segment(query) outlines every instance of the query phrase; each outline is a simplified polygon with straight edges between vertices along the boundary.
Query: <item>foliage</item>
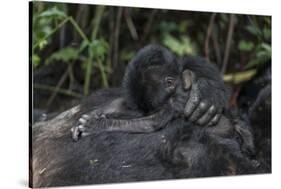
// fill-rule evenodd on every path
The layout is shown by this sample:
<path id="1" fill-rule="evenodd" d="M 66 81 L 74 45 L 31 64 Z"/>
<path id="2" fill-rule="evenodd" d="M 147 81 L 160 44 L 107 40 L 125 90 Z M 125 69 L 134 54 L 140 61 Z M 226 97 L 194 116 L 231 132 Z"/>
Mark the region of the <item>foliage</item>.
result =
<path id="1" fill-rule="evenodd" d="M 224 61 L 227 47 L 226 43 L 229 29 L 230 14 L 216 13 L 212 24 L 211 18 L 215 13 L 208 13 L 162 10 L 145 9 L 137 8 L 101 6 L 47 2 L 33 2 L 32 33 L 32 54 L 30 58 L 34 70 L 45 69 L 51 64 L 63 63 L 66 75 L 60 76 L 56 86 L 41 86 L 40 89 L 55 89 L 55 93 L 60 89 L 65 92 L 58 94 L 65 94 L 82 93 L 87 96 L 90 91 L 97 88 L 120 85 L 126 64 L 133 58 L 138 49 L 148 44 L 155 43 L 165 46 L 180 57 L 188 55 L 204 56 L 211 62 L 216 62 L 222 70 L 223 62 L 227 63 L 225 79 L 229 81 L 235 78 L 235 82 L 242 82 L 246 78 L 252 77 L 258 67 L 271 62 L 271 17 L 263 16 L 236 15 L 235 26 L 229 51 L 229 57 Z M 75 81 L 81 87 L 80 91 L 71 91 L 76 89 L 71 88 Z M 62 86 L 69 86 L 69 89 L 62 89 Z M 79 71 L 71 69 L 74 65 Z M 136 32 L 134 37 L 132 31 Z M 66 85 L 67 81 L 71 83 Z"/>
<path id="2" fill-rule="evenodd" d="M 267 63 L 271 60 L 271 47 L 270 45 L 266 43 L 263 43 L 259 45 L 256 47 L 255 55 L 254 53 L 255 57 L 255 58 L 250 61 L 246 66 L 246 69 L 258 66 L 260 66 Z"/>
<path id="3" fill-rule="evenodd" d="M 254 43 L 250 41 L 241 40 L 238 45 L 239 45 L 239 50 L 247 52 L 252 50 L 254 47 Z"/>
<path id="4" fill-rule="evenodd" d="M 105 57 L 108 51 L 109 46 L 107 42 L 102 38 L 100 39 L 98 39 L 91 42 L 90 47 L 92 51 L 95 56 L 96 57 L 102 61 L 106 60 L 105 59 Z"/>
<path id="5" fill-rule="evenodd" d="M 178 55 L 180 56 L 187 55 L 195 55 L 196 53 L 195 45 L 191 42 L 191 39 L 187 36 L 180 36 L 180 38 L 179 39 L 169 34 L 165 34 L 163 38 L 163 41 L 164 45 L 170 49 Z"/>
<path id="6" fill-rule="evenodd" d="M 79 53 L 78 50 L 74 48 L 70 47 L 65 47 L 67 48 L 63 48 L 53 53 L 50 57 L 46 59 L 46 62 L 47 64 L 53 62 L 59 61 L 66 62 L 66 63 L 71 62 L 77 60 L 79 56 L 78 57 Z"/>
<path id="7" fill-rule="evenodd" d="M 245 69 L 247 69 L 261 66 L 271 61 L 271 18 L 265 18 L 264 21 L 265 22 L 263 27 L 260 27 L 256 18 L 254 18 L 256 17 L 250 18 L 252 24 L 245 26 L 246 31 L 252 36 L 252 41 L 248 40 L 244 40 L 244 39 L 240 40 L 239 45 L 238 47 L 241 52 L 247 53 L 251 53 L 251 58 L 250 60 L 245 67 Z"/>
<path id="8" fill-rule="evenodd" d="M 37 13 L 34 10 L 35 14 L 33 17 L 33 29 L 32 27 L 33 35 L 33 45 L 38 44 L 40 50 L 42 50 L 48 43 L 46 37 L 51 34 L 53 28 L 56 22 L 60 20 L 65 18 L 66 16 L 63 11 L 60 10 L 56 7 L 58 6 L 54 6 L 44 11 Z M 51 39 L 50 37 L 49 40 Z"/>
<path id="9" fill-rule="evenodd" d="M 35 15 L 33 21 L 34 28 L 33 29 L 34 43 L 32 43 L 32 63 L 34 68 L 38 67 L 41 59 L 39 57 L 34 51 L 38 46 L 41 51 L 49 42 L 48 41 L 55 32 L 60 29 L 68 22 L 70 22 L 74 28 L 84 40 L 79 49 L 77 49 L 70 47 L 63 48 L 52 54 L 46 60 L 46 64 L 57 61 L 61 61 L 65 62 L 74 61 L 79 58 L 79 53 L 85 49 L 83 48 L 88 48 L 89 56 L 90 57 L 87 63 L 88 65 L 92 65 L 93 58 L 96 58 L 99 63 L 98 66 L 100 68 L 103 80 L 107 80 L 104 71 L 103 64 L 100 64 L 100 61 L 103 61 L 108 48 L 107 42 L 103 39 L 95 39 L 98 29 L 99 25 L 96 25 L 93 31 L 94 35 L 92 34 L 93 41 L 89 40 L 73 18 L 66 15 L 63 11 L 60 10 L 55 6 L 51 7 L 44 11 Z M 87 95 L 89 90 L 89 77 L 91 76 L 91 72 L 88 70 L 92 67 L 87 65 L 86 70 L 88 68 L 85 80 L 86 80 L 84 93 Z M 97 7 L 97 12 L 102 15 L 102 11 L 99 13 L 100 7 Z M 55 27 L 52 28 L 52 22 L 55 22 Z M 104 85 L 107 86 L 107 81 L 103 81 Z M 99 14 L 96 16 L 100 18 Z M 56 22 L 61 21 L 59 24 Z M 96 22 L 99 23 L 99 21 Z"/>

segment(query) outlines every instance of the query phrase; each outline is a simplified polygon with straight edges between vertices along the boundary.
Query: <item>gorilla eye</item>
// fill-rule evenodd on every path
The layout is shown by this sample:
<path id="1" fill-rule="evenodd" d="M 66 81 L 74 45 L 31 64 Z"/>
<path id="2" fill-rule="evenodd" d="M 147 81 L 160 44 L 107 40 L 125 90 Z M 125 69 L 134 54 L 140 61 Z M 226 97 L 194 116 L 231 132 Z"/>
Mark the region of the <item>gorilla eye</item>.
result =
<path id="1" fill-rule="evenodd" d="M 171 77 L 166 77 L 165 79 L 165 83 L 166 87 L 173 87 L 175 84 L 175 78 Z"/>

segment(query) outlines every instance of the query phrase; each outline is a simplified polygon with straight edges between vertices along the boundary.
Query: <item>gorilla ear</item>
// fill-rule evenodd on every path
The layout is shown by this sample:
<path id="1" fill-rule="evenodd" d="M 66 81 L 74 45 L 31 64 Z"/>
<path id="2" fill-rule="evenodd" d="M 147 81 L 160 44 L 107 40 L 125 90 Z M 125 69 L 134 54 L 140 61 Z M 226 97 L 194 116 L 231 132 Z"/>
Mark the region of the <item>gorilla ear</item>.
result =
<path id="1" fill-rule="evenodd" d="M 183 71 L 182 74 L 182 78 L 183 86 L 184 90 L 188 90 L 191 86 L 194 79 L 194 73 L 190 70 L 187 69 Z"/>

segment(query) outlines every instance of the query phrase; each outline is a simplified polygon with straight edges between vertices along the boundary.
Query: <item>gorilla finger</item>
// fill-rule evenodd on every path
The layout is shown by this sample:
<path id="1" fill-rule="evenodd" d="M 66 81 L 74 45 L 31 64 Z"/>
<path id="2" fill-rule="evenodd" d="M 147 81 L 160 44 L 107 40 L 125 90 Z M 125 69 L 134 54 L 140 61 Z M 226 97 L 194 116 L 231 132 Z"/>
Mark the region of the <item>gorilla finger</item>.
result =
<path id="1" fill-rule="evenodd" d="M 214 117 L 216 113 L 216 109 L 214 105 L 213 104 L 197 122 L 199 125 L 204 125 L 208 123 L 209 121 L 210 123 L 210 120 Z"/>
<path id="2" fill-rule="evenodd" d="M 194 74 L 189 70 L 187 69 L 182 72 L 182 76 L 183 86 L 184 90 L 188 90 L 192 85 L 193 80 L 194 76 Z"/>
<path id="3" fill-rule="evenodd" d="M 79 135 L 80 131 L 79 133 L 79 129 L 80 128 L 77 127 L 73 128 L 72 137 L 74 141 L 78 141 Z"/>
<path id="4" fill-rule="evenodd" d="M 90 133 L 84 132 L 81 134 L 81 137 L 86 137 L 86 136 L 90 135 Z"/>
<path id="5" fill-rule="evenodd" d="M 191 96 L 186 104 L 185 108 L 184 109 L 184 115 L 187 117 L 189 117 L 196 108 L 198 105 L 200 101 L 199 102 L 199 97 L 197 96 Z"/>
<path id="6" fill-rule="evenodd" d="M 219 120 L 221 116 L 221 114 L 216 114 L 213 118 L 208 125 L 208 126 L 212 126 L 218 123 Z"/>
<path id="7" fill-rule="evenodd" d="M 83 132 L 87 129 L 83 126 L 85 125 L 79 125 L 78 128 L 80 132 Z"/>
<path id="8" fill-rule="evenodd" d="M 89 120 L 90 116 L 86 114 L 83 114 L 82 117 L 83 118 L 86 120 Z"/>
<path id="9" fill-rule="evenodd" d="M 199 116 L 200 117 L 206 112 L 207 108 L 207 103 L 203 102 L 201 102 L 194 112 L 192 114 L 190 118 L 188 119 L 193 122 L 197 120 L 198 120 Z"/>
<path id="10" fill-rule="evenodd" d="M 84 124 L 82 125 L 86 124 L 87 121 L 88 120 L 82 117 L 80 118 L 78 119 L 80 120 L 78 120 L 80 124 Z"/>

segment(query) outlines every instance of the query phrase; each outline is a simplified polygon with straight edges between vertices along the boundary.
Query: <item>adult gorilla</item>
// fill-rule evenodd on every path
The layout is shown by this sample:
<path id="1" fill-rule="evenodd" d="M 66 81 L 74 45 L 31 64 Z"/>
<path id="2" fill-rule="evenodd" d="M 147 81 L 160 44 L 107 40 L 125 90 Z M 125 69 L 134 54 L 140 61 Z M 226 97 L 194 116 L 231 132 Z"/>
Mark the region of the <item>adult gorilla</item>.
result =
<path id="1" fill-rule="evenodd" d="M 94 96 L 99 101 L 93 102 L 86 111 L 84 105 L 79 106 L 61 114 L 54 119 L 46 122 L 37 123 L 32 130 L 32 154 L 31 162 L 33 175 L 31 179 L 33 187 L 75 185 L 98 183 L 124 182 L 149 180 L 178 178 L 182 177 L 203 176 L 215 175 L 219 172 L 210 172 L 211 168 L 207 162 L 200 159 L 195 167 L 199 169 L 195 173 L 194 169 L 190 170 L 185 166 L 177 166 L 179 161 L 177 154 L 184 157 L 187 148 L 182 148 L 186 143 L 181 144 L 184 139 L 189 138 L 188 141 L 195 141 L 195 148 L 190 151 L 195 151 L 202 148 L 200 136 L 195 140 L 190 140 L 190 136 L 200 133 L 191 131 L 185 132 L 185 128 L 193 128 L 191 123 L 182 118 L 173 120 L 164 128 L 157 132 L 136 134 L 120 132 L 102 132 L 94 133 L 76 143 L 72 141 L 69 131 L 71 127 L 75 124 L 75 115 L 81 115 L 81 112 L 86 112 L 95 106 L 103 105 L 104 103 L 120 97 L 126 94 L 126 90 L 121 88 L 98 91 Z M 212 91 L 215 94 L 222 94 L 217 96 L 217 101 L 215 96 L 210 95 L 211 99 L 202 99 L 216 103 L 220 101 L 218 109 L 224 107 L 226 102 L 222 97 L 227 99 L 225 91 L 220 88 L 214 88 L 213 85 L 206 85 L 210 79 L 213 84 L 216 82 L 222 83 L 221 78 L 212 74 L 218 74 L 203 63 L 194 69 L 195 74 L 198 75 L 198 85 L 205 82 L 204 88 L 198 91 L 197 97 L 205 96 L 200 94 Z M 168 52 L 158 47 L 147 47 L 146 50 L 141 50 L 132 62 L 134 63 L 143 60 L 157 62 L 167 62 L 174 61 L 173 56 Z M 208 111 L 209 107 L 205 106 L 194 106 L 199 104 L 197 100 L 195 101 L 189 100 L 185 109 L 186 115 L 195 114 L 193 121 L 200 120 L 201 112 Z M 195 59 L 186 63 L 191 65 L 190 70 L 194 67 Z M 208 147 L 202 145 L 206 150 L 201 151 L 202 153 L 211 152 Z M 136 108 L 140 115 L 146 115 L 146 111 L 142 112 Z M 192 153 L 196 157 L 202 157 L 200 154 Z M 187 137 L 187 133 L 194 133 Z M 219 78 L 218 81 L 212 79 Z M 177 148 L 172 148 L 175 146 L 180 146 Z M 156 49 L 156 55 L 153 49 Z M 171 149 L 180 149 L 176 151 Z M 220 159 L 218 157 L 215 162 Z M 193 146 L 189 144 L 188 147 Z"/>

